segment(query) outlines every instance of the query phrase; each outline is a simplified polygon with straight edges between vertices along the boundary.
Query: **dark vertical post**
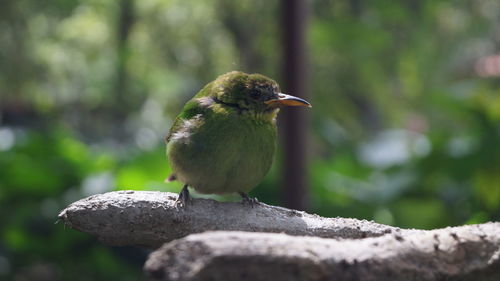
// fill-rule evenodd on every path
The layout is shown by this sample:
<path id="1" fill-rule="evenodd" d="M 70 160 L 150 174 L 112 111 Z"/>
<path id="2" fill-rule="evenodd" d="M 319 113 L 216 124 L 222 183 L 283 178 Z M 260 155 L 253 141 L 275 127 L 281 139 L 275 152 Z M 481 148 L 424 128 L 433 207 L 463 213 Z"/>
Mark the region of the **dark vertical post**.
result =
<path id="1" fill-rule="evenodd" d="M 307 173 L 308 163 L 307 159 L 308 141 L 308 121 L 306 108 L 284 108 L 282 114 L 282 139 L 284 143 L 284 156 L 282 188 L 284 203 L 286 207 L 303 210 L 307 208 L 308 199 L 307 184 Z M 306 44 L 306 32 L 308 12 L 308 0 L 281 0 L 283 16 L 282 26 L 283 36 L 283 70 L 284 82 L 283 92 L 303 98 L 307 99 L 307 88 L 308 72 Z"/>
<path id="2" fill-rule="evenodd" d="M 119 3 L 119 16 L 117 24 L 117 37 L 116 50 L 118 59 L 116 67 L 116 75 L 114 88 L 115 96 L 115 102 L 119 104 L 118 109 L 118 116 L 121 120 L 128 112 L 130 103 L 127 99 L 127 84 L 128 76 L 126 66 L 129 57 L 128 40 L 134 21 L 134 0 L 121 0 Z"/>

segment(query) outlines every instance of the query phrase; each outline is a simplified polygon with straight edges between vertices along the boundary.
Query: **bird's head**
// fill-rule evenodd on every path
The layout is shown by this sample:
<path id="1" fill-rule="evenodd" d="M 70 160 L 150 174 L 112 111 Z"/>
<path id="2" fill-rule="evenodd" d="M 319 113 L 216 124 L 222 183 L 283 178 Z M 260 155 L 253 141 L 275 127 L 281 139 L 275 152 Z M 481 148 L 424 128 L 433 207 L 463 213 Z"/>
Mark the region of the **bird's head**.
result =
<path id="1" fill-rule="evenodd" d="M 215 90 L 215 97 L 219 102 L 228 106 L 233 106 L 243 110 L 259 112 L 270 112 L 282 106 L 306 106 L 311 107 L 310 103 L 300 98 L 293 96 L 281 93 L 278 84 L 273 80 L 265 76 L 258 74 L 247 74 L 242 72 L 234 71 L 218 77 L 214 84 Z"/>

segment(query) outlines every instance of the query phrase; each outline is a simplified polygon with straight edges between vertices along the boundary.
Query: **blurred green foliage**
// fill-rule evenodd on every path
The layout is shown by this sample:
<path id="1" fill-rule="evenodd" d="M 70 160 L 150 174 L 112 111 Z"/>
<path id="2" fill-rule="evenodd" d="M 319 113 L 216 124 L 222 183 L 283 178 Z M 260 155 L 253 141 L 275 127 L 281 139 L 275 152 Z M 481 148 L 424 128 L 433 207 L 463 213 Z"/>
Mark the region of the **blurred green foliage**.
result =
<path id="1" fill-rule="evenodd" d="M 179 184 L 162 182 L 169 175 L 162 139 L 183 103 L 207 82 L 230 70 L 258 72 L 280 80 L 281 35 L 279 2 L 267 1 L 93 0 L 45 1 L 7 0 L 0 11 L 0 206 L 0 280 L 136 280 L 142 278 L 141 267 L 146 253 L 138 249 L 104 247 L 88 236 L 55 224 L 58 211 L 70 203 L 83 197 L 116 189 L 179 191 Z M 500 63 L 493 57 L 500 47 L 500 2 L 493 0 L 469 1 L 313 0 L 308 33 L 311 67 L 310 86 L 313 108 L 311 121 L 310 210 L 325 216 L 355 217 L 403 227 L 431 228 L 500 219 Z M 265 203 L 280 204 L 279 177 L 280 156 L 267 179 L 251 193 Z"/>

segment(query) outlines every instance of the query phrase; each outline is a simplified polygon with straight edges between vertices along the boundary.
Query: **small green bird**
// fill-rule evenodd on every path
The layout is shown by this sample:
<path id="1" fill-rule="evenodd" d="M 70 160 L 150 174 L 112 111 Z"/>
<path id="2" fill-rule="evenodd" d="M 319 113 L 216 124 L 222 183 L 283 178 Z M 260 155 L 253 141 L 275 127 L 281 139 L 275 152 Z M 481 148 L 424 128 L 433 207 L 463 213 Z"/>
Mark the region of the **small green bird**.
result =
<path id="1" fill-rule="evenodd" d="M 275 151 L 277 135 L 276 119 L 280 106 L 312 106 L 307 101 L 293 96 L 280 93 L 279 86 L 275 81 L 260 74 L 250 74 L 234 71 L 220 76 L 208 84 L 189 101 L 185 105 L 182 111 L 175 120 L 166 138 L 168 159 L 173 172 L 167 180 L 178 180 L 185 184 L 176 202 L 185 205 L 190 198 L 188 186 L 202 194 L 224 194 L 238 192 L 244 201 L 253 205 L 257 201 L 246 194 L 261 181 L 270 169 Z"/>

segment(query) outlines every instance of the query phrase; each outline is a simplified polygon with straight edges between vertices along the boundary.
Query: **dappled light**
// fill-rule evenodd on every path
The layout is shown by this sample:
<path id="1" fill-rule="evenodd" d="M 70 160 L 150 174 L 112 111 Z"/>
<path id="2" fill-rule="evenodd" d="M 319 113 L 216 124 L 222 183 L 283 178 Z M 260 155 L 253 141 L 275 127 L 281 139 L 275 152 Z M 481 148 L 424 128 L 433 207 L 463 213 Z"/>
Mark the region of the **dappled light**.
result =
<path id="1" fill-rule="evenodd" d="M 0 203 L 0 280 L 137 280 L 142 278 L 141 268 L 147 252 L 139 249 L 105 247 L 92 238 L 55 224 L 59 211 L 69 204 L 84 197 L 116 190 L 150 190 L 180 192 L 182 183 L 165 181 L 172 172 L 167 162 L 164 139 L 183 105 L 206 84 L 220 75 L 233 70 L 263 74 L 276 80 L 284 90 L 289 82 L 284 74 L 284 31 L 280 16 L 283 10 L 278 1 L 182 0 L 58 1 L 23 1 L 7 0 L 0 12 Z M 292 195 L 310 212 L 329 217 L 338 216 L 370 220 L 398 227 L 427 229 L 500 220 L 500 59 L 498 42 L 500 37 L 500 2 L 496 0 L 468 1 L 356 1 L 311 1 L 306 34 L 304 91 L 313 108 L 292 108 L 302 114 L 304 145 L 293 152 L 304 156 L 305 167 L 301 173 L 308 189 Z M 286 145 L 296 142 L 282 131 L 276 157 L 268 175 L 250 194 L 263 202 L 282 206 L 288 203 L 283 190 Z M 209 196 L 221 201 L 236 201 L 237 195 Z M 281 129 L 286 120 L 278 120 Z"/>

